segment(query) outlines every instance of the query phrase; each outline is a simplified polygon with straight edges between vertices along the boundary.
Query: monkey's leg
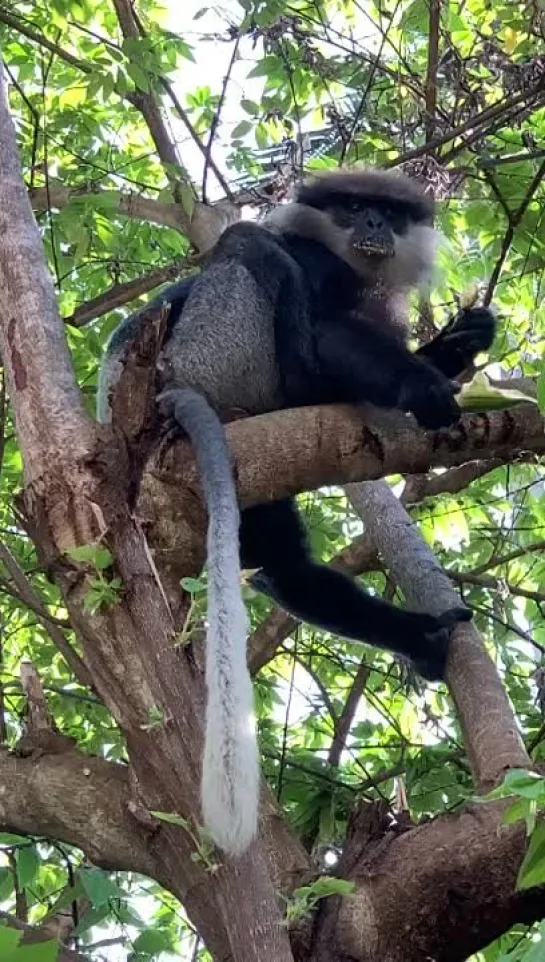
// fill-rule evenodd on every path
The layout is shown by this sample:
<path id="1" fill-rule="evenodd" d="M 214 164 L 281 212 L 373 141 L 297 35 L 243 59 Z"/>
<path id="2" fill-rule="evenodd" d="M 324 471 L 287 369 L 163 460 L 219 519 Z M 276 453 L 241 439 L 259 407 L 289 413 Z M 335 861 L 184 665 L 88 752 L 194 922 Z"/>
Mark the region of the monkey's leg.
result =
<path id="1" fill-rule="evenodd" d="M 478 353 L 489 349 L 493 342 L 497 326 L 494 314 L 487 308 L 473 308 L 459 311 L 435 338 L 416 352 L 417 356 L 423 357 L 433 364 L 436 368 L 449 378 L 455 378 L 468 368 Z"/>
<path id="2" fill-rule="evenodd" d="M 332 633 L 387 649 L 411 658 L 422 675 L 432 680 L 444 677 L 450 637 L 456 622 L 470 620 L 472 613 L 462 607 L 447 612 L 439 618 L 398 608 L 365 592 L 352 579 L 326 566 L 315 563 L 309 552 L 304 531 L 293 500 L 253 507 L 242 512 L 240 535 L 243 567 L 262 568 L 252 579 L 253 586 L 270 596 L 289 612 L 302 620 Z"/>

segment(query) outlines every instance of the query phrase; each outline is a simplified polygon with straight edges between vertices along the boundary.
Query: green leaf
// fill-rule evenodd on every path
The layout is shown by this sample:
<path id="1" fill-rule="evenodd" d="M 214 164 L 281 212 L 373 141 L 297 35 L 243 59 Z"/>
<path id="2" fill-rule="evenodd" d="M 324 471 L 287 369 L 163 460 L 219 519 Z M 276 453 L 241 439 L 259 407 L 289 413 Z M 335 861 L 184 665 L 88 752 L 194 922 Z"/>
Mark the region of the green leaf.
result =
<path id="1" fill-rule="evenodd" d="M 104 902 L 103 904 L 84 914 L 83 917 L 73 932 L 74 936 L 79 936 L 94 927 L 98 926 L 113 915 L 114 911 L 111 906 L 111 902 Z M 115 917 L 117 921 L 118 908 L 119 902 L 115 907 Z"/>
<path id="2" fill-rule="evenodd" d="M 248 121 L 241 121 L 233 130 L 231 134 L 232 138 L 241 138 L 243 137 L 252 130 L 252 123 Z"/>
<path id="3" fill-rule="evenodd" d="M 29 840 L 21 836 L 16 835 L 9 833 L 0 833 L 0 846 L 5 846 L 11 848 L 20 845 L 27 845 Z"/>
<path id="4" fill-rule="evenodd" d="M 182 827 L 186 829 L 190 828 L 190 823 L 181 816 L 174 813 L 167 813 L 156 811 L 151 811 L 150 814 L 158 820 L 171 824 Z"/>
<path id="5" fill-rule="evenodd" d="M 112 565 L 114 560 L 110 551 L 104 545 L 89 544 L 66 549 L 65 554 L 78 563 L 87 563 L 99 571 L 104 570 Z"/>
<path id="6" fill-rule="evenodd" d="M 58 962 L 60 944 L 56 941 L 49 941 L 31 945 L 21 946 L 13 956 L 13 959 L 8 959 L 7 962 Z"/>
<path id="7" fill-rule="evenodd" d="M 241 99 L 241 105 L 242 109 L 247 113 L 255 117 L 259 115 L 260 111 L 260 108 L 258 104 L 250 100 L 246 99 Z"/>
<path id="8" fill-rule="evenodd" d="M 131 78 L 138 89 L 146 93 L 150 93 L 150 83 L 148 75 L 145 72 L 139 65 L 131 61 L 126 64 L 126 71 Z"/>
<path id="9" fill-rule="evenodd" d="M 185 213 L 191 218 L 193 214 L 196 202 L 195 194 L 191 184 L 184 182 L 180 185 L 181 205 Z"/>
<path id="10" fill-rule="evenodd" d="M 111 608 L 120 603 L 121 597 L 122 582 L 120 578 L 114 578 L 108 581 L 101 577 L 90 581 L 90 586 L 84 598 L 84 609 L 93 615 L 103 609 Z"/>
<path id="11" fill-rule="evenodd" d="M 507 409 L 525 403 L 537 403 L 534 397 L 516 389 L 502 388 L 492 385 L 484 372 L 478 372 L 471 381 L 463 385 L 461 390 L 457 397 L 458 404 L 462 410 L 480 412 Z"/>
<path id="12" fill-rule="evenodd" d="M 124 893 L 110 878 L 107 873 L 97 868 L 87 868 L 82 870 L 81 877 L 82 884 L 94 908 L 99 908 L 113 900 L 124 899 Z"/>
<path id="13" fill-rule="evenodd" d="M 153 929 L 149 928 L 139 934 L 133 943 L 133 951 L 151 956 L 162 952 L 166 952 L 173 949 L 173 941 L 172 934 L 162 929 Z"/>
<path id="14" fill-rule="evenodd" d="M 8 899 L 12 894 L 14 890 L 14 879 L 12 870 L 6 866 L 0 866 L 0 903 Z"/>
<path id="15" fill-rule="evenodd" d="M 18 947 L 22 937 L 22 932 L 10 928 L 4 923 L 0 923 L 0 958 L 4 959 L 8 952 L 12 951 Z"/>
<path id="16" fill-rule="evenodd" d="M 334 895 L 346 896 L 354 893 L 356 888 L 355 883 L 343 879 L 331 877 L 325 877 L 319 879 L 309 887 L 310 893 L 317 898 L 322 898 Z"/>
<path id="17" fill-rule="evenodd" d="M 426 0 L 413 0 L 402 16 L 400 23 L 400 30 L 405 31 L 409 33 L 413 32 L 422 34 L 427 33 L 429 20 L 429 7 Z"/>
<path id="18" fill-rule="evenodd" d="M 517 769 L 513 769 L 507 773 L 502 786 L 512 794 L 516 794 L 528 799 L 537 799 L 541 797 L 545 797 L 545 778 L 538 773 Z"/>
<path id="19" fill-rule="evenodd" d="M 22 889 L 26 888 L 34 879 L 40 866 L 40 859 L 34 846 L 19 849 L 16 854 L 17 864 L 17 871 L 19 886 Z"/>
<path id="20" fill-rule="evenodd" d="M 540 823 L 537 826 L 530 839 L 527 851 L 519 871 L 517 879 L 517 890 L 525 890 L 540 885 L 545 884 L 545 824 Z"/>
<path id="21" fill-rule="evenodd" d="M 187 592 L 191 594 L 197 594 L 202 592 L 206 590 L 206 584 L 198 579 L 190 577 L 185 577 L 181 579 L 181 585 L 183 589 Z"/>
<path id="22" fill-rule="evenodd" d="M 271 74 L 278 70 L 281 65 L 279 58 L 272 56 L 262 58 L 252 71 L 248 74 L 248 78 L 265 77 Z"/>
<path id="23" fill-rule="evenodd" d="M 502 820 L 504 824 L 509 825 L 514 824 L 519 821 L 525 821 L 529 814 L 531 802 L 526 799 L 520 799 L 515 802 L 504 812 Z"/>

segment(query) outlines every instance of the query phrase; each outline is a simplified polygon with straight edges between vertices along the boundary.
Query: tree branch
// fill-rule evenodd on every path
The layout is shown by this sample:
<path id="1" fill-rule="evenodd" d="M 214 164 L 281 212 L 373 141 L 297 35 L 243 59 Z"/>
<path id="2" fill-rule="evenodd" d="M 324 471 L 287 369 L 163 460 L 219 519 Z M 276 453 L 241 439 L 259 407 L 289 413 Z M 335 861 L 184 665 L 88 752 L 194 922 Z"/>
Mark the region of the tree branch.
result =
<path id="1" fill-rule="evenodd" d="M 70 751 L 61 754 L 21 757 L 0 749 L 0 823 L 2 830 L 24 835 L 41 836 L 62 841 L 80 848 L 93 863 L 108 869 L 137 872 L 155 878 L 164 874 L 159 861 L 153 854 L 153 832 L 147 835 L 130 813 L 131 792 L 128 767 Z"/>
<path id="2" fill-rule="evenodd" d="M 490 790 L 509 768 L 530 766 L 530 761 L 522 743 L 515 718 L 498 674 L 476 629 L 471 625 L 458 625 L 454 635 L 447 671 L 447 682 L 456 705 L 466 748 L 476 782 L 480 790 Z M 460 600 L 449 579 L 420 535 L 412 520 L 386 483 L 347 486 L 347 495 L 360 515 L 382 558 L 403 591 L 410 608 L 436 614 L 459 606 Z"/>
<path id="3" fill-rule="evenodd" d="M 93 690 L 93 684 L 92 679 L 83 660 L 67 639 L 61 627 L 52 620 L 46 607 L 7 546 L 0 542 L 0 558 L 10 576 L 22 602 L 36 613 L 40 622 L 48 633 L 59 651 L 81 684 Z"/>
<path id="4" fill-rule="evenodd" d="M 425 94 L 426 119 L 425 128 L 425 137 L 427 145 L 431 142 L 435 131 L 437 104 L 437 74 L 439 59 L 439 39 L 441 15 L 441 0 L 429 0 L 428 57 Z"/>
<path id="5" fill-rule="evenodd" d="M 362 833 L 356 815 L 339 867 L 340 874 L 356 881 L 359 890 L 349 898 L 326 904 L 314 935 L 316 944 L 335 948 L 338 957 L 364 962 L 386 959 L 390 962 L 421 962 L 424 958 L 438 962 L 462 962 L 487 945 L 517 922 L 531 923 L 545 915 L 545 895 L 543 889 L 516 892 L 516 879 L 525 848 L 525 832 L 522 826 L 508 828 L 501 823 L 506 804 L 493 803 L 441 817 L 396 837 L 393 833 L 370 843 L 362 850 Z M 329 957 L 326 953 L 315 957 L 321 961 Z"/>
<path id="6" fill-rule="evenodd" d="M 172 228 L 182 233 L 184 232 L 184 222 L 178 205 L 165 203 L 133 192 L 125 193 L 120 191 L 78 188 L 72 189 L 50 179 L 49 190 L 44 186 L 29 189 L 29 197 L 34 210 L 45 211 L 52 207 L 62 210 L 68 206 L 72 200 L 87 198 L 95 200 L 97 208 L 104 204 L 110 215 L 121 214 L 129 218 Z"/>
<path id="7" fill-rule="evenodd" d="M 516 211 L 512 212 L 508 219 L 508 224 L 499 256 L 491 276 L 485 293 L 483 299 L 483 303 L 487 305 L 491 303 L 496 286 L 502 271 L 517 229 L 523 218 L 526 211 L 545 176 L 545 160 L 544 160 L 528 186 L 526 193 L 519 207 Z"/>
<path id="8" fill-rule="evenodd" d="M 167 281 L 175 281 L 186 267 L 190 267 L 192 262 L 188 259 L 177 260 L 164 267 L 153 270 L 134 280 L 114 285 L 96 297 L 80 305 L 71 316 L 64 318 L 65 323 L 78 328 L 107 313 L 129 303 L 154 289 Z"/>
<path id="9" fill-rule="evenodd" d="M 61 457 L 69 443 L 75 456 L 88 448 L 93 429 L 75 381 L 51 280 L 42 252 L 42 243 L 22 179 L 14 129 L 8 110 L 5 89 L 3 84 L 0 91 L 0 167 L 2 182 L 2 203 L 0 211 L 0 287 L 3 293 L 2 299 L 9 313 L 1 327 L 0 339 L 10 397 L 14 408 L 17 432 L 22 446 L 27 481 L 37 478 L 42 474 L 44 465 Z"/>
<path id="10" fill-rule="evenodd" d="M 489 415 L 467 415 L 450 431 L 422 432 L 411 418 L 384 412 L 362 413 L 355 408 L 335 406 L 289 410 L 236 421 L 226 426 L 226 432 L 234 462 L 239 498 L 243 505 L 260 503 L 329 485 L 374 479 L 394 474 L 420 474 L 435 466 L 449 468 L 479 459 L 496 460 L 531 459 L 545 451 L 544 423 L 535 405 L 522 405 L 512 411 L 495 412 Z M 170 445 L 163 444 L 149 461 L 141 488 L 140 511 L 145 519 L 160 519 L 151 537 L 161 556 L 176 568 L 177 577 L 196 572 L 203 560 L 203 534 L 207 518 L 201 504 L 200 480 L 189 442 L 180 441 Z"/>

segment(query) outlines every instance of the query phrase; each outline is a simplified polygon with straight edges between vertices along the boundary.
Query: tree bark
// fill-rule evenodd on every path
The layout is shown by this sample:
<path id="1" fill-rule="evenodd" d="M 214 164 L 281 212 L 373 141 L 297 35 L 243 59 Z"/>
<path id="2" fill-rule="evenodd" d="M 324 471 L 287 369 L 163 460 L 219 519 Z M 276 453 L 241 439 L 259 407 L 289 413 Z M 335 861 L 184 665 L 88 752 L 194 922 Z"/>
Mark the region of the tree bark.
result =
<path id="1" fill-rule="evenodd" d="M 240 502 L 245 506 L 289 496 L 323 486 L 374 479 L 399 473 L 416 475 L 437 467 L 449 468 L 475 461 L 533 459 L 545 450 L 545 423 L 536 406 L 524 404 L 512 411 L 495 412 L 489 415 L 467 415 L 451 430 L 424 433 L 411 417 L 369 408 L 361 410 L 342 406 L 316 407 L 280 411 L 258 417 L 237 420 L 226 426 Z M 202 503 L 199 477 L 189 442 L 179 441 L 157 449 L 148 463 L 142 482 L 139 510 L 143 519 L 159 519 L 149 533 L 159 559 L 172 568 L 177 578 L 192 574 L 203 564 L 206 517 Z"/>
<path id="2" fill-rule="evenodd" d="M 1 346 L 24 464 L 26 485 L 23 501 L 27 520 L 47 569 L 54 572 L 81 643 L 94 686 L 126 736 L 135 789 L 134 812 L 154 825 L 156 855 L 163 861 L 163 877 L 181 901 L 214 956 L 252 962 L 263 957 L 285 962 L 292 960 L 287 931 L 281 924 L 281 913 L 264 844 L 257 840 L 244 858 L 227 862 L 214 874 L 206 862 L 192 859 L 196 847 L 186 830 L 161 823 L 157 829 L 148 811 L 178 812 L 195 827 L 200 821 L 199 790 L 204 692 L 203 676 L 185 652 L 179 653 L 174 646 L 176 626 L 140 526 L 128 510 L 127 497 L 130 485 L 129 462 L 122 437 L 97 426 L 87 417 L 74 377 L 40 239 L 21 176 L 13 129 L 3 87 L 0 91 L 0 178 L 4 189 L 0 216 L 0 250 Z M 124 597 L 108 611 L 90 618 L 84 611 L 87 571 L 70 562 L 65 551 L 78 544 L 94 544 L 100 540 L 111 548 L 124 588 Z M 297 860 L 299 845 L 293 837 L 293 854 Z"/>
<path id="3" fill-rule="evenodd" d="M 447 670 L 447 683 L 456 704 L 459 719 L 464 735 L 464 742 L 478 788 L 482 791 L 489 791 L 509 768 L 530 767 L 530 760 L 523 746 L 514 714 L 498 674 L 474 625 L 460 624 L 454 635 Z M 380 482 L 347 486 L 347 493 L 351 502 L 361 516 L 368 532 L 386 565 L 405 595 L 409 607 L 437 614 L 460 605 L 460 599 L 447 574 L 442 570 L 435 557 L 422 538 L 412 520 L 386 483 Z"/>

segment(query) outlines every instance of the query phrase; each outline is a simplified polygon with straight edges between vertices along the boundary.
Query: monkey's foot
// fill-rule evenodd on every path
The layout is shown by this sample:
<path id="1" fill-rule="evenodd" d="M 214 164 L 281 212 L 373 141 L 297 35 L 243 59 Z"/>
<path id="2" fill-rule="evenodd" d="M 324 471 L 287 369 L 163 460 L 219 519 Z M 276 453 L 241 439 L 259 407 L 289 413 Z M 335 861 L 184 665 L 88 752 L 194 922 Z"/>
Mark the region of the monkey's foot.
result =
<path id="1" fill-rule="evenodd" d="M 445 675 L 451 639 L 454 631 L 458 623 L 472 620 L 472 612 L 467 608 L 461 606 L 450 610 L 437 617 L 423 614 L 418 615 L 419 620 L 420 634 L 418 641 L 411 645 L 410 657 L 418 672 L 426 679 L 432 681 L 443 680 Z"/>

